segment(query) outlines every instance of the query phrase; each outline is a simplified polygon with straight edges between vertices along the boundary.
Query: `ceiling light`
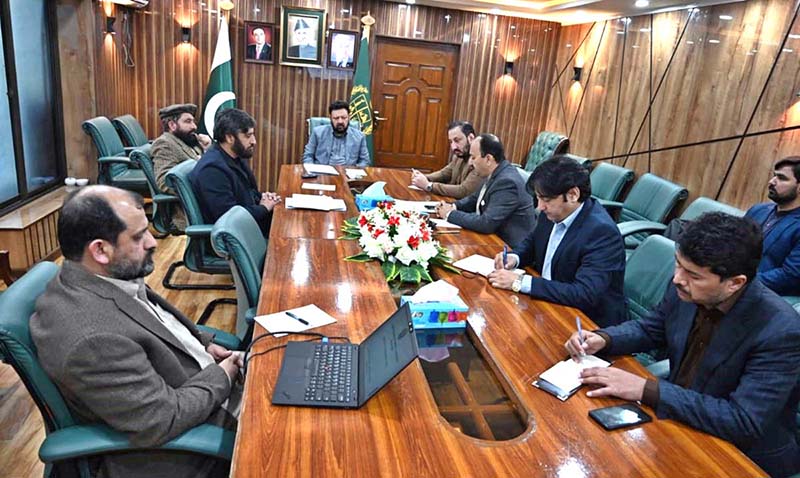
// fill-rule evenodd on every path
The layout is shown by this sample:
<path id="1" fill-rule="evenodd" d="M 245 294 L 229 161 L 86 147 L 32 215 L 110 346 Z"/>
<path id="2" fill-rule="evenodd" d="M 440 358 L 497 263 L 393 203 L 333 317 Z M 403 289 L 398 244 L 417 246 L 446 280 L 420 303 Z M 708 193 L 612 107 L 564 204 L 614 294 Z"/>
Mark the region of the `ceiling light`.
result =
<path id="1" fill-rule="evenodd" d="M 646 33 L 650 32 L 650 28 L 640 28 L 640 32 Z"/>
<path id="2" fill-rule="evenodd" d="M 499 15 L 503 12 L 498 8 L 492 8 L 490 11 L 491 14 L 495 15 Z"/>
<path id="3" fill-rule="evenodd" d="M 412 5 L 416 3 L 416 0 L 405 0 L 406 3 Z"/>
<path id="4" fill-rule="evenodd" d="M 648 0 L 637 0 L 634 5 L 635 7 L 640 8 L 644 8 L 650 5 Z"/>
<path id="5" fill-rule="evenodd" d="M 781 51 L 788 53 L 792 53 L 794 50 L 793 49 L 783 48 L 783 50 Z"/>
<path id="6" fill-rule="evenodd" d="M 689 40 L 685 43 L 692 45 L 694 44 L 694 41 Z"/>
<path id="7" fill-rule="evenodd" d="M 720 15 L 719 18 L 721 20 L 727 20 L 725 21 L 733 20 L 734 17 L 729 15 Z"/>
<path id="8" fill-rule="evenodd" d="M 632 48 L 637 49 L 639 48 L 639 45 L 632 45 Z"/>
<path id="9" fill-rule="evenodd" d="M 792 39 L 800 39 L 800 34 L 789 34 L 788 37 Z"/>
<path id="10" fill-rule="evenodd" d="M 711 39 L 707 41 L 709 42 L 707 43 L 718 44 L 720 43 L 720 40 L 716 39 Z"/>
<path id="11" fill-rule="evenodd" d="M 617 30 L 616 33 L 619 34 L 624 35 L 625 33 L 625 31 L 623 30 Z"/>
<path id="12" fill-rule="evenodd" d="M 572 48 L 573 45 L 569 43 L 567 45 L 566 43 L 566 48 Z"/>

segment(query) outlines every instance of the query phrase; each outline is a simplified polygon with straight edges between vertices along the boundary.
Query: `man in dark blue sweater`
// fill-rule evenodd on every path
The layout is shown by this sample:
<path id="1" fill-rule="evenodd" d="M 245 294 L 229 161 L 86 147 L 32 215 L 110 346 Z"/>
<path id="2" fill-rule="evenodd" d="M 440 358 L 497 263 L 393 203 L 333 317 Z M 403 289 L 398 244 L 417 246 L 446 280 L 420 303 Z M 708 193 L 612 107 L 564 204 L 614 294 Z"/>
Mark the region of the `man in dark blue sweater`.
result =
<path id="1" fill-rule="evenodd" d="M 252 157 L 256 142 L 254 130 L 255 122 L 251 116 L 242 110 L 228 109 L 219 113 L 215 121 L 214 132 L 215 143 L 201 158 L 189 177 L 205 221 L 211 225 L 233 206 L 239 205 L 247 209 L 259 225 L 266 238 L 268 236 L 272 210 L 281 200 L 280 196 L 271 192 L 261 193 L 258 189 L 255 177 L 247 161 Z"/>

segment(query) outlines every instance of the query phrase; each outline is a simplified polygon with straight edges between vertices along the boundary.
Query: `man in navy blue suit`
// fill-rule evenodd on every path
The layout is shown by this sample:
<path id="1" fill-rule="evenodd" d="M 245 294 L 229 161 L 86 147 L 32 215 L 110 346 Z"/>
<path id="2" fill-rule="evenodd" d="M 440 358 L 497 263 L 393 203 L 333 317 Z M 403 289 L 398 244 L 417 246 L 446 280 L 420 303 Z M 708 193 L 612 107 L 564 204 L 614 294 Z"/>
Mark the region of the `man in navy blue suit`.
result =
<path id="1" fill-rule="evenodd" d="M 614 367 L 585 369 L 581 376 L 582 383 L 596 386 L 586 394 L 591 397 L 614 396 L 648 405 L 660 419 L 673 419 L 731 442 L 773 477 L 784 477 L 800 471 L 800 448 L 797 443 L 795 416 L 800 398 L 800 320 L 791 306 L 755 278 L 762 250 L 761 231 L 752 220 L 718 213 L 708 213 L 689 223 L 677 242 L 675 271 L 672 283 L 658 307 L 643 319 L 592 332 L 574 333 L 564 346 L 577 361 L 582 354 L 620 355 L 665 348 L 671 365 L 668 379 L 646 378 Z"/>
<path id="2" fill-rule="evenodd" d="M 780 295 L 800 296 L 800 156 L 786 157 L 776 163 L 768 188 L 768 197 L 773 202 L 754 205 L 746 214 L 762 227 L 763 238 L 763 256 L 756 276 L 766 285 Z"/>
<path id="3" fill-rule="evenodd" d="M 537 196 L 540 213 L 536 226 L 524 242 L 508 256 L 504 265 L 502 252 L 495 257 L 496 270 L 488 278 L 493 286 L 529 294 L 535 298 L 578 308 L 599 325 L 606 326 L 621 323 L 627 316 L 623 288 L 625 261 L 624 243 L 617 226 L 604 208 L 592 198 L 588 171 L 580 163 L 569 157 L 557 155 L 544 162 L 535 169 L 528 182 L 528 191 Z M 512 271 L 516 268 L 531 265 L 542 276 L 518 275 Z"/>

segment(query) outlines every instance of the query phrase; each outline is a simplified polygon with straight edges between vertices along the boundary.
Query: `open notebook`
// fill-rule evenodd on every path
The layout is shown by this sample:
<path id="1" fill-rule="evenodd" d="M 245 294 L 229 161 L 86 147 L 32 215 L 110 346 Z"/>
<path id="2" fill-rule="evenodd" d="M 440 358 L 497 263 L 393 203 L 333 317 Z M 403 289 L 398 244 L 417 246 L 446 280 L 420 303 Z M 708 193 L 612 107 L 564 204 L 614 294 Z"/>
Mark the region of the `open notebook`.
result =
<path id="1" fill-rule="evenodd" d="M 478 254 L 474 254 L 453 263 L 452 265 L 460 269 L 477 274 L 481 275 L 485 277 L 495 270 L 494 259 L 484 256 Z M 513 271 L 519 274 L 524 273 L 523 269 L 517 269 Z"/>
<path id="2" fill-rule="evenodd" d="M 599 367 L 608 367 L 612 364 L 604 360 L 593 355 L 586 355 L 578 361 L 569 358 L 556 364 L 544 372 L 540 374 L 538 379 L 532 382 L 532 385 L 557 397 L 559 400 L 564 401 L 574 394 L 582 385 L 579 379 L 581 371 L 586 368 Z"/>

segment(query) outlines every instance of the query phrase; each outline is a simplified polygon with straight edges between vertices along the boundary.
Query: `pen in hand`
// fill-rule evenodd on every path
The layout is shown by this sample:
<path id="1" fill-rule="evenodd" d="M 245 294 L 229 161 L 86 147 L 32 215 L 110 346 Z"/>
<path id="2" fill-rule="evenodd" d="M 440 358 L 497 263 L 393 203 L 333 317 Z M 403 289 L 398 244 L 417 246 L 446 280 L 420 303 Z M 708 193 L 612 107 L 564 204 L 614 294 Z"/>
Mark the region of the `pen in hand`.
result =
<path id="1" fill-rule="evenodd" d="M 307 326 L 310 325 L 309 322 L 303 319 L 291 312 L 288 311 L 284 313 L 286 314 L 286 315 L 294 319 Z"/>
<path id="2" fill-rule="evenodd" d="M 582 329 L 580 317 L 576 316 L 576 323 L 578 334 L 579 342 L 581 347 L 580 349 L 580 353 L 581 357 L 587 356 L 583 348 L 584 343 L 584 339 Z"/>
<path id="3" fill-rule="evenodd" d="M 507 262 L 508 249 L 507 245 L 504 245 L 503 248 L 503 253 L 502 257 L 503 261 L 503 268 L 507 268 L 508 267 Z"/>

